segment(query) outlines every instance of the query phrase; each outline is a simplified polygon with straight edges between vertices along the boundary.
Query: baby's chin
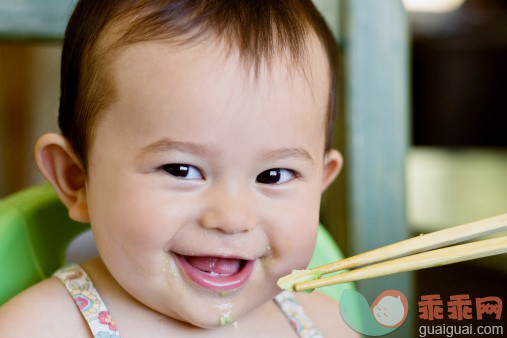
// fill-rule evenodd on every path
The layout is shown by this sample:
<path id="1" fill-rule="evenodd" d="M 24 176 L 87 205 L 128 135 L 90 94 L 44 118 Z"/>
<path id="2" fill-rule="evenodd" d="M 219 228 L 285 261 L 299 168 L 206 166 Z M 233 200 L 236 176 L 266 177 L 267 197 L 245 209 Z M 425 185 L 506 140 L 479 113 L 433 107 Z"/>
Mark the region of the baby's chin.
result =
<path id="1" fill-rule="evenodd" d="M 247 295 L 243 297 L 228 299 L 226 295 L 221 302 L 210 302 L 213 304 L 200 304 L 199 308 L 175 309 L 173 307 L 173 311 L 178 311 L 174 315 L 170 317 L 198 329 L 214 329 L 223 328 L 227 326 L 238 325 L 233 322 L 241 323 L 241 320 L 253 312 L 257 311 L 265 304 L 271 302 L 276 293 L 275 291 L 273 295 L 269 294 L 257 295 L 257 297 L 252 298 Z"/>
<path id="2" fill-rule="evenodd" d="M 203 329 L 218 329 L 230 325 L 239 320 L 243 317 L 244 313 L 234 313 L 234 310 L 218 311 L 215 309 L 208 311 L 206 309 L 202 309 L 198 313 L 192 312 L 194 313 L 180 315 L 172 317 L 178 321 L 182 324 L 196 330 Z"/>

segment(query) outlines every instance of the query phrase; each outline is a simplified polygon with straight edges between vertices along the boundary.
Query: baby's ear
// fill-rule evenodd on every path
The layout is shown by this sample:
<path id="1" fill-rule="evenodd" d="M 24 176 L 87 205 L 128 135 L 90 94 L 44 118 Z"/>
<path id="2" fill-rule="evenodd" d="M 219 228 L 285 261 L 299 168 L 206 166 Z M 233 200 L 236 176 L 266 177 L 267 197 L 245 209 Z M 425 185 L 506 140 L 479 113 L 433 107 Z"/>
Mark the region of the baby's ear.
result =
<path id="1" fill-rule="evenodd" d="M 342 156 L 338 150 L 331 149 L 326 152 L 324 159 L 322 189 L 323 192 L 334 180 L 337 176 L 341 170 L 343 164 L 343 160 Z"/>
<path id="2" fill-rule="evenodd" d="M 86 199 L 86 177 L 82 166 L 80 162 L 77 158 L 69 142 L 64 136 L 53 133 L 49 133 L 40 137 L 35 146 L 35 157 L 38 168 L 53 187 L 62 201 L 68 209 L 70 218 L 76 221 L 87 223 L 89 222 L 89 218 Z"/>

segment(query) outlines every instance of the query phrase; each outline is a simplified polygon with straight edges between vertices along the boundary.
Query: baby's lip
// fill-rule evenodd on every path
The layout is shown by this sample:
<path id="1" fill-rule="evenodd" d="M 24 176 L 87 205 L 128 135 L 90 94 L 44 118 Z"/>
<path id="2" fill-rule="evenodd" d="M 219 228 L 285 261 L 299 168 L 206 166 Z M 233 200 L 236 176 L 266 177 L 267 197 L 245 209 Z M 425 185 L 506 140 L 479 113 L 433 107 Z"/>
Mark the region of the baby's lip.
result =
<path id="1" fill-rule="evenodd" d="M 236 289 L 242 286 L 249 278 L 253 270 L 255 260 L 248 260 L 236 257 L 223 257 L 211 255 L 196 256 L 184 255 L 174 253 L 180 266 L 187 276 L 195 283 L 200 286 L 212 291 L 228 291 Z"/>

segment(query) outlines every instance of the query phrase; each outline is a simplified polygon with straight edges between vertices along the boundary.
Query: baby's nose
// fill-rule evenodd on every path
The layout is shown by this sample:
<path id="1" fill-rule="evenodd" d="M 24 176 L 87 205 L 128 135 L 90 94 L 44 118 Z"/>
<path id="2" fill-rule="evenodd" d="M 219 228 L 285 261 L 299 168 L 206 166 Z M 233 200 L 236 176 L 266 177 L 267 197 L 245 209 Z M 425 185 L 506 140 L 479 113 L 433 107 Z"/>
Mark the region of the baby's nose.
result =
<path id="1" fill-rule="evenodd" d="M 236 194 L 222 193 L 211 197 L 207 207 L 202 213 L 199 221 L 201 226 L 208 229 L 217 229 L 230 234 L 253 230 L 255 228 L 257 221 L 252 205 L 244 195 Z"/>

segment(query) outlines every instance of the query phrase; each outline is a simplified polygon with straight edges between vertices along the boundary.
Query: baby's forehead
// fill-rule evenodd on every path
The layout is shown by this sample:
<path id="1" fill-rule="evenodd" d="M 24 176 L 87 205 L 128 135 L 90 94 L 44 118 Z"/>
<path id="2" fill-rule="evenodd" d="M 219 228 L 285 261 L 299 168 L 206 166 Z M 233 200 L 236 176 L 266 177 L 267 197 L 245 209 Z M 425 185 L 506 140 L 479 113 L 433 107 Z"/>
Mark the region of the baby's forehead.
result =
<path id="1" fill-rule="evenodd" d="M 136 81 L 145 74 L 153 74 L 153 81 L 158 74 L 163 72 L 165 77 L 175 79 L 164 83 L 169 86 L 187 77 L 195 82 L 185 81 L 183 85 L 171 87 L 172 90 L 179 91 L 183 94 L 187 91 L 186 84 L 196 88 L 200 86 L 208 91 L 214 91 L 219 89 L 222 82 L 232 78 L 235 83 L 234 87 L 229 88 L 231 96 L 240 93 L 253 96 L 258 95 L 271 96 L 280 94 L 288 89 L 292 90 L 293 95 L 292 100 L 297 101 L 303 95 L 312 95 L 311 99 L 319 106 L 319 111 L 325 112 L 327 107 L 330 88 L 329 68 L 327 64 L 325 54 L 317 39 L 309 40 L 309 46 L 307 52 L 297 61 L 285 53 L 274 55 L 269 59 L 262 59 L 257 63 L 242 54 L 240 50 L 232 48 L 222 41 L 214 40 L 188 45 L 177 45 L 169 41 L 151 41 L 132 44 L 124 47 L 115 60 L 114 73 L 114 86 L 119 89 L 128 85 L 124 81 Z M 203 85 L 212 79 L 218 79 L 216 83 L 205 86 Z M 201 97 L 206 96 L 203 91 Z"/>
<path id="2" fill-rule="evenodd" d="M 172 86 L 177 83 L 184 83 L 193 87 L 203 87 L 208 81 L 216 81 L 205 88 L 211 91 L 217 90 L 228 81 L 235 83 L 235 87 L 229 88 L 232 95 L 241 92 L 251 95 L 277 95 L 288 88 L 292 89 L 295 94 L 304 91 L 312 95 L 317 92 L 325 92 L 325 96 L 321 100 L 326 102 L 329 91 L 329 73 L 323 52 L 316 48 L 308 52 L 304 60 L 298 63 L 285 54 L 277 55 L 268 60 L 262 60 L 258 63 L 253 63 L 238 50 L 230 49 L 222 43 L 210 42 L 181 46 L 176 46 L 170 42 L 162 41 L 148 41 L 127 46 L 118 54 L 113 66 L 114 72 L 114 84 L 116 88 L 121 88 L 129 85 L 129 81 L 136 82 L 147 74 L 151 76 L 148 80 L 154 81 L 161 73 L 170 80 L 163 83 L 169 86 L 174 90 L 185 92 L 185 86 Z M 187 78 L 194 82 L 185 81 Z M 314 101 L 320 98 L 313 97 Z"/>
<path id="3" fill-rule="evenodd" d="M 259 83 L 258 79 L 282 74 L 292 80 L 302 76 L 310 87 L 325 86 L 328 94 L 326 105 L 329 105 L 334 96 L 334 60 L 330 59 L 329 43 L 310 23 L 301 17 L 292 20 L 264 22 L 257 31 L 246 23 L 220 23 L 204 20 L 200 23 L 196 20 L 190 20 L 188 32 L 182 33 L 178 23 L 174 21 L 171 25 L 150 23 L 145 20 L 149 15 L 124 16 L 110 22 L 99 37 L 95 53 L 95 59 L 103 59 L 109 62 L 96 62 L 98 72 L 103 71 L 106 77 L 110 74 L 110 88 L 114 94 L 118 68 L 115 66 L 129 50 L 135 50 L 139 53 L 148 53 L 153 52 L 142 47 L 147 43 L 157 43 L 169 47 L 165 52 L 184 55 L 186 51 L 201 50 L 191 57 L 204 58 L 211 52 L 221 51 L 222 56 L 220 64 L 215 65 L 214 69 L 219 69 L 222 64 L 231 60 L 237 62 L 237 71 L 245 74 L 246 83 L 254 85 Z M 328 120 L 333 115 L 332 110 L 328 108 Z M 173 66 L 178 67 L 179 59 L 175 59 Z M 114 65 L 109 69 L 101 69 L 108 64 Z"/>

